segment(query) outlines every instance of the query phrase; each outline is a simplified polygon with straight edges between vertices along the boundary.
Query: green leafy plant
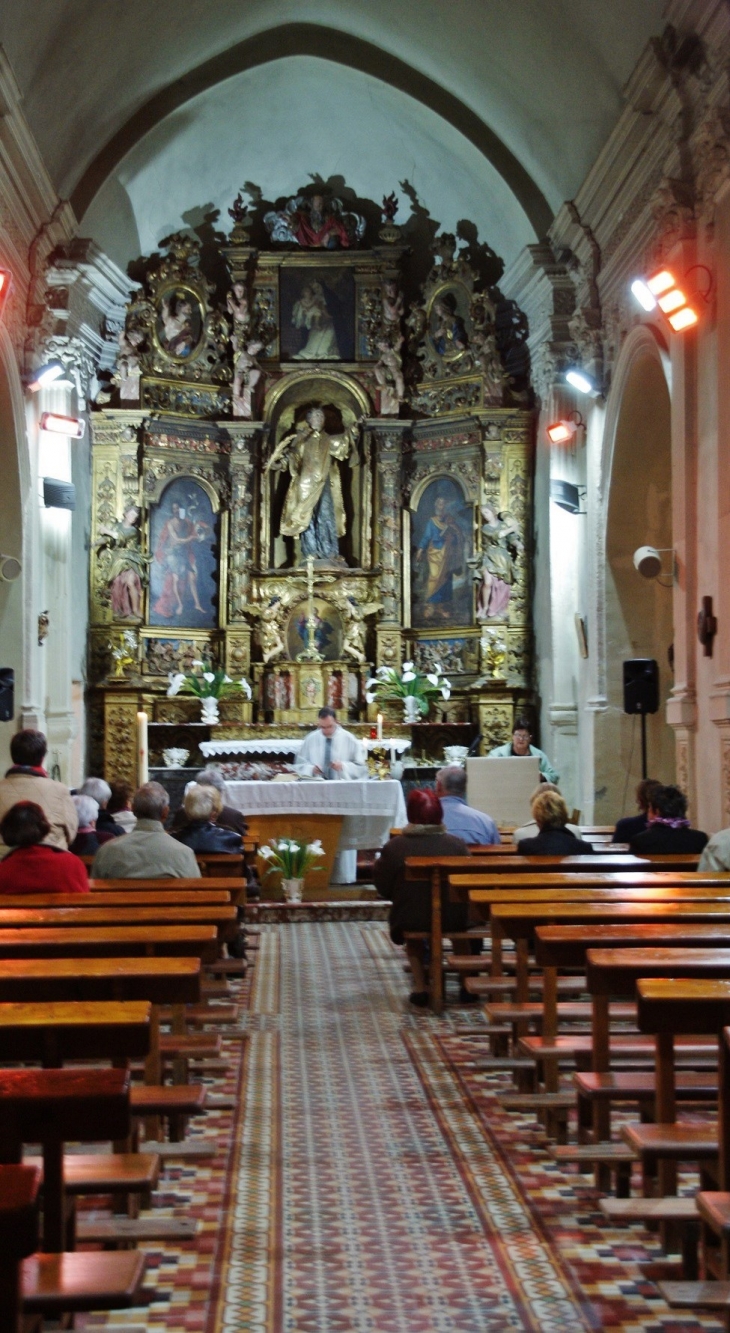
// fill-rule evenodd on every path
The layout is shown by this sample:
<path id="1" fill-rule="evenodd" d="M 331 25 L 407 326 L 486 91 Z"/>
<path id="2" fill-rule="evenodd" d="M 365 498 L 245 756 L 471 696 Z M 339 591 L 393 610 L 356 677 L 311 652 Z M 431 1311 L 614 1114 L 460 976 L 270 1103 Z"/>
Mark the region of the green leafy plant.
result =
<path id="1" fill-rule="evenodd" d="M 168 698 L 181 694 L 187 694 L 202 698 L 212 698 L 219 699 L 233 696 L 243 692 L 248 700 L 252 697 L 251 685 L 244 679 L 234 680 L 221 669 L 213 669 L 209 661 L 195 660 L 191 665 L 198 670 L 187 673 L 170 673 L 168 678 L 170 683 L 167 692 Z"/>
<path id="2" fill-rule="evenodd" d="M 365 695 L 367 702 L 413 698 L 417 701 L 418 708 L 423 717 L 428 716 L 432 704 L 437 698 L 448 699 L 451 695 L 451 684 L 443 675 L 439 664 L 434 664 L 430 673 L 421 673 L 416 670 L 413 662 L 404 662 L 399 672 L 394 668 L 382 666 L 377 670 L 375 676 L 365 682 Z"/>

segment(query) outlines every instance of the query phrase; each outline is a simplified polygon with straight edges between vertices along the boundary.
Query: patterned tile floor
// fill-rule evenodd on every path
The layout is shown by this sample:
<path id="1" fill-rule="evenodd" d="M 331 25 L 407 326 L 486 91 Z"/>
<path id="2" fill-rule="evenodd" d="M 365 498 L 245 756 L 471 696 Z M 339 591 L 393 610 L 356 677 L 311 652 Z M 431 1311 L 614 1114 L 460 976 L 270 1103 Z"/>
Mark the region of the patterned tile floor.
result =
<path id="1" fill-rule="evenodd" d="M 236 1096 L 236 1111 L 217 1110 L 196 1122 L 191 1132 L 216 1141 L 221 1150 L 211 1165 L 167 1168 L 154 1203 L 172 1216 L 195 1216 L 200 1223 L 197 1241 L 177 1248 L 147 1247 L 155 1299 L 150 1308 L 77 1320 L 79 1327 L 145 1333 L 503 1333 L 509 1330 L 625 1330 L 629 1333 L 717 1333 L 715 1322 L 669 1311 L 638 1265 L 659 1255 L 656 1237 L 638 1228 L 612 1230 L 598 1211 L 589 1177 L 564 1175 L 548 1160 L 535 1120 L 501 1112 L 494 1095 L 507 1087 L 504 1076 L 481 1076 L 473 1067 L 474 1044 L 457 1031 L 480 1021 L 473 1011 L 450 1009 L 443 1020 L 409 1010 L 402 961 L 380 923 L 323 922 L 263 927 L 253 982 L 243 990 L 241 1030 L 223 1040 L 228 1069 L 211 1090 Z"/>

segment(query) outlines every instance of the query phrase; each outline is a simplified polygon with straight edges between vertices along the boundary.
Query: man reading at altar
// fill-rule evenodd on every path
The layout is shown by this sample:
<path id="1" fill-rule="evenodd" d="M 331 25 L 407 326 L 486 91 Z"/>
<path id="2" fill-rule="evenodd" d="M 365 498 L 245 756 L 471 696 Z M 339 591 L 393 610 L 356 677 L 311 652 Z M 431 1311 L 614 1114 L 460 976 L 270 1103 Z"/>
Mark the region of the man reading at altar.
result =
<path id="1" fill-rule="evenodd" d="M 299 750 L 294 767 L 300 777 L 328 780 L 367 780 L 368 774 L 365 749 L 361 742 L 338 724 L 336 712 L 331 707 L 323 707 L 318 714 L 317 728 L 306 737 Z"/>

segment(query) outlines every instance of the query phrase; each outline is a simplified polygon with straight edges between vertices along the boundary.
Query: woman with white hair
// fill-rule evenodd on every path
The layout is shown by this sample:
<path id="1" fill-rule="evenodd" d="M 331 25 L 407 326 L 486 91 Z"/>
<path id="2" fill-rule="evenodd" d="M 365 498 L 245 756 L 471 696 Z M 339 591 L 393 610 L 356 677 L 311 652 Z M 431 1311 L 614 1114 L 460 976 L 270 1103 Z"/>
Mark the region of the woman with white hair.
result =
<path id="1" fill-rule="evenodd" d="M 242 813 L 227 803 L 228 790 L 225 779 L 219 768 L 207 768 L 198 772 L 195 782 L 200 785 L 214 787 L 221 795 L 222 804 L 216 819 L 216 823 L 218 827 L 232 830 L 243 838 L 247 827 Z M 183 805 L 176 812 L 170 826 L 170 832 L 174 835 L 186 828 L 188 821 Z"/>
<path id="2" fill-rule="evenodd" d="M 89 797 L 97 803 L 98 811 L 96 822 L 96 835 L 100 845 L 113 837 L 122 836 L 126 830 L 117 823 L 107 809 L 108 804 L 112 796 L 111 786 L 103 779 L 96 777 L 88 777 L 78 791 L 77 795 Z"/>
<path id="3" fill-rule="evenodd" d="M 99 809 L 97 801 L 88 795 L 74 794 L 72 800 L 76 809 L 79 823 L 77 833 L 68 850 L 78 856 L 94 855 L 98 849 L 100 844 L 96 831 L 96 826 Z"/>
<path id="4" fill-rule="evenodd" d="M 200 783 L 190 783 L 186 789 L 184 800 L 185 826 L 174 834 L 177 840 L 197 852 L 241 853 L 242 849 L 242 840 L 240 834 L 218 826 L 217 819 L 222 807 L 222 796 L 217 787 Z"/>

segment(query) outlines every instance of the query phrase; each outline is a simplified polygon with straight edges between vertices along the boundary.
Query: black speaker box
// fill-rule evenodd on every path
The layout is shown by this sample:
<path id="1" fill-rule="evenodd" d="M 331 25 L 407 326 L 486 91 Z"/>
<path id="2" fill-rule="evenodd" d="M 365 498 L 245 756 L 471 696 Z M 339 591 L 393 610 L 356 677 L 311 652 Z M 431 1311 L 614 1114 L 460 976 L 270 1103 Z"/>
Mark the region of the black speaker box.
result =
<path id="1" fill-rule="evenodd" d="M 655 714 L 659 708 L 659 677 L 658 664 L 655 659 L 632 659 L 623 662 L 624 712 L 628 714 Z"/>
<path id="2" fill-rule="evenodd" d="M 12 721 L 14 714 L 14 670 L 10 668 L 0 668 L 0 721 Z"/>

